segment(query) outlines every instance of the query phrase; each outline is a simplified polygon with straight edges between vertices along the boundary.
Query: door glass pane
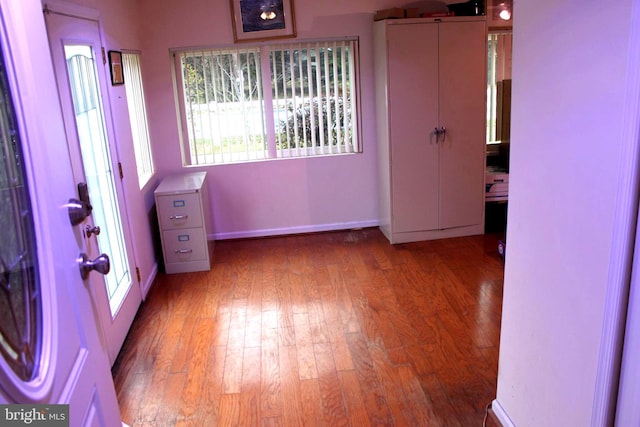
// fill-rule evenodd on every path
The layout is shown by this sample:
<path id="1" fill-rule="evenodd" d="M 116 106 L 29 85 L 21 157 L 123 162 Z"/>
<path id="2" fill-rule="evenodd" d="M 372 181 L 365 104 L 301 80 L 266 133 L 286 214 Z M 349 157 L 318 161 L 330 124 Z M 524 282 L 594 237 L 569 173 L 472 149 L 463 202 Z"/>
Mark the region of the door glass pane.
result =
<path id="1" fill-rule="evenodd" d="M 101 231 L 97 238 L 99 249 L 111 258 L 111 270 L 105 277 L 112 317 L 116 313 L 131 283 L 123 231 L 116 197 L 114 177 L 106 135 L 104 120 L 96 71 L 95 57 L 92 47 L 85 45 L 65 45 L 66 60 L 74 107 L 77 131 L 82 155 L 84 171 L 92 206 L 94 224 L 100 227 Z"/>
<path id="2" fill-rule="evenodd" d="M 2 52 L 0 52 L 0 353 L 17 376 L 24 381 L 31 381 L 37 373 L 42 339 L 42 308 L 33 217 L 28 189 L 20 137 L 15 119 L 13 105 L 8 86 Z"/>

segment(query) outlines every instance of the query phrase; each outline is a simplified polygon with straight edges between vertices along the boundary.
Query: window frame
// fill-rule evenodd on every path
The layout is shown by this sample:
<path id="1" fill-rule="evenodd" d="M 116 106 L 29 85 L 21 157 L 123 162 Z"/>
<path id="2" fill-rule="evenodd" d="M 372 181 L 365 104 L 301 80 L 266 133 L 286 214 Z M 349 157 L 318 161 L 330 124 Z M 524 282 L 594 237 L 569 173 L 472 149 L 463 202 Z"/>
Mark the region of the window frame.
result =
<path id="1" fill-rule="evenodd" d="M 501 29 L 497 30 L 490 30 L 487 35 L 487 94 L 486 145 L 492 145 L 507 142 L 497 138 L 498 132 L 498 114 L 501 112 L 497 109 L 499 101 L 497 94 L 497 86 L 498 82 L 511 79 L 512 43 L 513 33 L 511 29 Z M 494 44 L 490 52 L 491 44 L 491 38 L 496 38 L 496 42 L 502 39 L 502 45 L 498 50 Z"/>
<path id="2" fill-rule="evenodd" d="M 361 98 L 359 37 L 354 36 L 315 39 L 268 41 L 237 45 L 212 45 L 196 47 L 185 47 L 169 49 L 172 61 L 172 75 L 174 86 L 174 95 L 179 132 L 179 141 L 183 167 L 211 166 L 290 159 L 304 159 L 328 156 L 363 154 Z M 220 162 L 192 163 L 187 114 L 186 109 L 185 94 L 183 89 L 182 70 L 180 55 L 187 52 L 210 51 L 230 52 L 256 50 L 260 53 L 261 75 L 269 76 L 261 80 L 270 82 L 268 86 L 261 84 L 263 108 L 265 112 L 264 125 L 265 150 L 253 152 L 261 154 L 248 159 L 227 160 Z M 352 87 L 351 111 L 351 128 L 354 135 L 352 141 L 353 151 L 320 153 L 312 152 L 317 148 L 311 147 L 281 149 L 276 147 L 278 140 L 275 130 L 275 121 L 274 108 L 268 108 L 274 101 L 271 91 L 272 81 L 269 56 L 271 50 L 283 49 L 292 46 L 303 46 L 307 49 L 311 49 L 311 45 L 321 43 L 334 43 L 343 42 L 351 43 L 352 70 L 349 76 Z M 298 151 L 297 155 L 290 154 L 293 150 Z M 290 155 L 280 155 L 286 152 Z"/>
<path id="3" fill-rule="evenodd" d="M 147 104 L 142 68 L 142 52 L 137 50 L 122 50 L 122 58 L 123 72 L 125 75 L 125 93 L 127 96 L 127 107 L 130 123 L 136 168 L 139 184 L 139 188 L 142 189 L 150 182 L 155 173 L 155 168 L 153 156 L 153 148 L 151 142 Z M 127 56 L 132 55 L 137 56 L 141 97 L 132 101 L 129 96 L 133 83 L 132 79 L 126 77 L 127 73 L 125 61 L 128 61 Z M 141 141 L 135 137 L 134 124 L 131 119 L 132 111 L 131 106 L 132 102 L 140 102 L 140 105 L 133 107 L 140 110 L 144 118 L 144 127 L 145 141 Z M 139 145 L 144 143 L 144 147 Z"/>

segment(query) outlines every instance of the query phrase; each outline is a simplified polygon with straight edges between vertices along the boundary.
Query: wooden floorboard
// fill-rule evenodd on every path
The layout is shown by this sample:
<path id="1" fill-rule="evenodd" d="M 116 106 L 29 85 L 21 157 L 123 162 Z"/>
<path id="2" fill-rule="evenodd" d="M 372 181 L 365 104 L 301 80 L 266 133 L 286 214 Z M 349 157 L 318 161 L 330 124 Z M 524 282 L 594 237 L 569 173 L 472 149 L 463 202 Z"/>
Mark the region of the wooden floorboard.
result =
<path id="1" fill-rule="evenodd" d="M 212 271 L 171 275 L 159 274 L 146 300 L 142 305 L 112 371 L 124 422 L 131 426 L 382 426 L 482 426 L 488 403 L 495 397 L 503 280 L 503 261 L 497 253 L 497 237 L 489 235 L 390 245 L 377 228 L 301 235 L 216 242 Z"/>

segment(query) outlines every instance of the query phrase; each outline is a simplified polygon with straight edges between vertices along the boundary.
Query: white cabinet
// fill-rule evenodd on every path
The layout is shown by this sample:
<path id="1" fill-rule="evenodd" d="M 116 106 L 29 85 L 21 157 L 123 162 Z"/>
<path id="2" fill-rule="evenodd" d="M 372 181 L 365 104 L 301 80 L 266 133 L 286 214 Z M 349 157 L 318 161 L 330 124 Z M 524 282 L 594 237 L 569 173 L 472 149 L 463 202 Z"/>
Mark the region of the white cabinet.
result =
<path id="1" fill-rule="evenodd" d="M 374 36 L 376 87 L 376 111 L 378 142 L 381 230 L 392 243 L 397 243 L 483 233 L 486 112 L 486 77 L 487 33 L 485 17 L 457 17 L 459 18 L 386 20 L 374 23 Z"/>
<path id="2" fill-rule="evenodd" d="M 209 270 L 211 266 L 207 232 L 209 206 L 206 182 L 206 172 L 196 172 L 170 176 L 164 179 L 154 192 L 160 230 L 166 274 Z"/>

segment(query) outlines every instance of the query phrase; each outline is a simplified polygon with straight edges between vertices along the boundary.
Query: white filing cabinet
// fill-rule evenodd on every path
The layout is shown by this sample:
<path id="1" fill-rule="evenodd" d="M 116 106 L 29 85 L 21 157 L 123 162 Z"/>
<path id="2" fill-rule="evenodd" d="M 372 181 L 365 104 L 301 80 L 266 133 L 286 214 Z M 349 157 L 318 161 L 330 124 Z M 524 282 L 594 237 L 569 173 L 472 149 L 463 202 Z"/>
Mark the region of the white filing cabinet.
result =
<path id="1" fill-rule="evenodd" d="M 208 197 L 206 183 L 206 172 L 194 172 L 170 176 L 165 178 L 154 192 L 161 237 L 165 269 L 167 274 L 210 270 L 211 266 L 207 235 L 208 214 L 209 210 Z"/>

